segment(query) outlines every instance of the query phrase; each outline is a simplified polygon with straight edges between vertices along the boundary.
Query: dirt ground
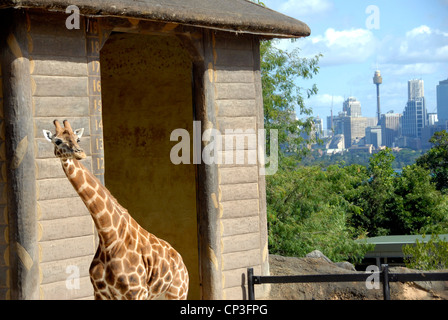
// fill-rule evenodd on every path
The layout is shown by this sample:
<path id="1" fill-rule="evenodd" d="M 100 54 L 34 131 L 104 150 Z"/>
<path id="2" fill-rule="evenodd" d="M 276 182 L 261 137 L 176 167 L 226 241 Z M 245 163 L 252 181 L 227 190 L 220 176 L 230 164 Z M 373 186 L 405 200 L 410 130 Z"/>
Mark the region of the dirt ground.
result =
<path id="1" fill-rule="evenodd" d="M 278 300 L 383 300 L 383 295 L 382 286 L 378 289 L 367 289 L 365 282 L 352 282 L 344 283 L 312 283 L 280 284 L 272 284 L 269 299 Z M 304 258 L 284 257 L 271 254 L 269 258 L 271 275 L 296 275 L 319 274 L 334 274 L 355 273 L 360 271 L 348 270 L 349 266 L 347 263 L 344 268 L 330 261 L 323 258 Z M 439 281 L 435 282 L 412 282 L 402 283 L 398 282 L 390 283 L 391 300 L 448 300 L 448 281 Z M 391 273 L 395 272 L 399 273 L 412 272 L 416 271 L 401 267 L 390 268 Z"/>

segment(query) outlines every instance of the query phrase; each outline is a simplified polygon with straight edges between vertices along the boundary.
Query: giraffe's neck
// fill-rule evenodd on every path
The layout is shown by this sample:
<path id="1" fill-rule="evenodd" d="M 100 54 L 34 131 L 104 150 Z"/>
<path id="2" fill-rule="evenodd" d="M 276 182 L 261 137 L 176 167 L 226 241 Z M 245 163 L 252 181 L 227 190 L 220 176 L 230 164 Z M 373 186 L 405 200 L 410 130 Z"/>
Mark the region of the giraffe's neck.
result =
<path id="1" fill-rule="evenodd" d="M 78 161 L 74 159 L 61 159 L 64 172 L 71 183 L 88 209 L 94 221 L 100 239 L 100 243 L 106 247 L 112 247 L 123 237 L 129 220 L 127 212 L 120 206 L 116 200 L 94 175 L 88 170 Z"/>

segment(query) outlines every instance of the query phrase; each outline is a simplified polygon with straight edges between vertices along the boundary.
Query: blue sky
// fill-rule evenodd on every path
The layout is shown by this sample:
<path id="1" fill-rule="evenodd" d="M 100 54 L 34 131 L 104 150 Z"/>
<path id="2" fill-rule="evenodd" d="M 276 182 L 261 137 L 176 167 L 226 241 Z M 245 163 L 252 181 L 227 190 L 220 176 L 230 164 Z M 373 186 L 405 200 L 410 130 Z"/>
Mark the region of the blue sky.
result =
<path id="1" fill-rule="evenodd" d="M 407 81 L 416 78 L 423 79 L 426 102 L 428 112 L 436 112 L 436 86 L 438 82 L 448 78 L 448 0 L 382 0 L 378 1 L 352 0 L 264 0 L 266 6 L 307 23 L 311 29 L 311 36 L 294 41 L 284 40 L 276 44 L 283 49 L 300 48 L 303 56 L 311 57 L 318 53 L 325 54 L 320 63 L 320 73 L 310 81 L 302 81 L 298 84 L 308 88 L 315 82 L 319 90 L 318 94 L 307 101 L 307 106 L 312 108 L 314 116 L 320 116 L 326 124 L 326 117 L 330 115 L 332 96 L 334 114 L 341 111 L 343 99 L 353 95 L 360 101 L 363 116 L 376 117 L 376 89 L 372 79 L 377 66 L 383 76 L 383 83 L 380 87 L 382 113 L 392 111 L 402 113 L 407 100 Z M 372 4 L 375 11 L 367 10 Z"/>

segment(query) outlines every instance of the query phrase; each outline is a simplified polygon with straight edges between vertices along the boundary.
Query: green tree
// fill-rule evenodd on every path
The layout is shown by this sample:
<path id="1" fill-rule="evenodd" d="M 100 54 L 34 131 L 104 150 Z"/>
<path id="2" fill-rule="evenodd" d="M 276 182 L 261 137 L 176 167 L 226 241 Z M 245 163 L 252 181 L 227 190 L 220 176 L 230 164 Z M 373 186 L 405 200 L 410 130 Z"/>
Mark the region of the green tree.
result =
<path id="1" fill-rule="evenodd" d="M 318 64 L 321 53 L 312 58 L 306 58 L 300 57 L 300 49 L 295 49 L 289 52 L 277 48 L 274 41 L 270 40 L 268 41 L 262 41 L 260 46 L 261 60 L 261 75 L 263 96 L 264 112 L 264 124 L 267 131 L 267 141 L 270 142 L 269 135 L 270 129 L 274 129 L 278 130 L 278 142 L 280 146 L 287 147 L 287 151 L 299 154 L 301 150 L 300 146 L 304 139 L 299 135 L 303 132 L 310 133 L 312 121 L 310 116 L 305 120 L 299 120 L 295 118 L 296 110 L 302 115 L 311 116 L 312 109 L 305 107 L 305 98 L 308 98 L 317 93 L 317 88 L 315 84 L 310 88 L 306 89 L 299 85 L 301 79 L 312 79 L 313 75 L 317 74 L 319 70 Z"/>
<path id="2" fill-rule="evenodd" d="M 432 235 L 430 239 L 426 242 L 417 239 L 415 245 L 407 245 L 403 246 L 402 250 L 405 257 L 405 263 L 408 268 L 423 270 L 427 270 L 448 269 L 448 242 L 443 240 L 437 235 Z M 425 239 L 425 235 L 423 235 L 423 239 Z"/>
<path id="3" fill-rule="evenodd" d="M 431 181 L 431 176 L 427 170 L 415 164 L 413 165 L 404 167 L 402 172 L 395 180 L 395 194 L 394 201 L 391 205 L 389 214 L 390 218 L 390 234 L 415 234 L 433 232 L 446 231 L 448 226 L 448 213 L 446 203 L 446 197 L 439 192 Z"/>
<path id="4" fill-rule="evenodd" d="M 437 189 L 445 193 L 448 193 L 448 134 L 446 130 L 436 132 L 430 140 L 433 145 L 431 149 L 423 155 L 417 159 L 416 163 L 421 166 L 429 169 L 431 173 L 432 177 L 432 181 L 436 184 Z"/>
<path id="5" fill-rule="evenodd" d="M 390 222 L 389 209 L 394 200 L 394 190 L 395 192 L 394 182 L 395 174 L 392 165 L 394 158 L 390 148 L 386 148 L 370 158 L 367 170 L 368 179 L 356 189 L 349 200 L 361 208 L 361 211 L 352 215 L 350 221 L 353 226 L 361 230 L 365 230 L 371 236 L 387 235 L 390 231 Z"/>
<path id="6" fill-rule="evenodd" d="M 347 193 L 347 199 L 360 208 L 360 212 L 354 212 L 349 220 L 352 227 L 365 231 L 370 236 L 407 234 L 416 234 L 424 232 L 448 232 L 448 216 L 447 199 L 436 188 L 435 184 L 431 180 L 430 172 L 426 169 L 415 164 L 404 167 L 400 174 L 395 173 L 392 166 L 394 157 L 390 149 L 385 149 L 370 158 L 369 165 L 367 170 L 368 178 L 350 193 Z"/>
<path id="7" fill-rule="evenodd" d="M 355 262 L 360 260 L 369 248 L 353 241 L 360 235 L 346 222 L 351 213 L 360 210 L 345 199 L 344 195 L 365 179 L 366 169 L 361 166 L 352 166 L 344 169 L 334 165 L 324 171 L 317 167 L 282 168 L 275 175 L 267 177 L 267 203 L 270 252 L 290 256 L 303 256 L 317 248 L 334 261 L 349 260 Z"/>

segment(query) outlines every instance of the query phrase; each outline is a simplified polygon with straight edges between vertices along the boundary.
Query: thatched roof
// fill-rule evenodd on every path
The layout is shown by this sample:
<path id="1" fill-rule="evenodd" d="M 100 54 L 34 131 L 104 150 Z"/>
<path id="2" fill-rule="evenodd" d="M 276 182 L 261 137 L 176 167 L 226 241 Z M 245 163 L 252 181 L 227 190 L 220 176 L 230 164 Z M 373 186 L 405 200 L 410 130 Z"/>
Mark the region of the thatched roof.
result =
<path id="1" fill-rule="evenodd" d="M 66 7 L 70 5 L 77 5 L 82 15 L 104 16 L 125 17 L 177 23 L 188 25 L 254 34 L 270 37 L 301 37 L 310 35 L 310 29 L 305 23 L 256 4 L 247 0 L 92 0 L 0 0 L 0 8 L 40 8 L 55 11 L 65 12 Z"/>

